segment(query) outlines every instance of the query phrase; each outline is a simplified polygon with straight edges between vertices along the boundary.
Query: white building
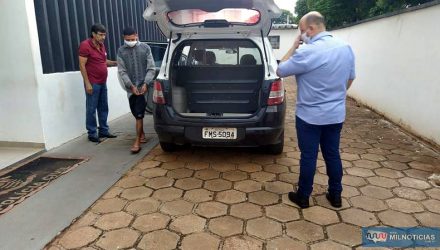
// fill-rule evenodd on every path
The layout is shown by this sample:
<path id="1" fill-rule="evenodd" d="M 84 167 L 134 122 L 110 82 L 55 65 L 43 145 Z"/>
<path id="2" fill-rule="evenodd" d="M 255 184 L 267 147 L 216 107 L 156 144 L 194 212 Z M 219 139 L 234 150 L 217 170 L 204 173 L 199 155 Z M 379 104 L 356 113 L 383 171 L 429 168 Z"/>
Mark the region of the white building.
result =
<path id="1" fill-rule="evenodd" d="M 294 41 L 298 34 L 298 26 L 295 24 L 274 24 L 270 33 L 269 34 L 269 39 L 271 43 L 276 59 L 279 60 L 282 58 L 293 45 Z"/>

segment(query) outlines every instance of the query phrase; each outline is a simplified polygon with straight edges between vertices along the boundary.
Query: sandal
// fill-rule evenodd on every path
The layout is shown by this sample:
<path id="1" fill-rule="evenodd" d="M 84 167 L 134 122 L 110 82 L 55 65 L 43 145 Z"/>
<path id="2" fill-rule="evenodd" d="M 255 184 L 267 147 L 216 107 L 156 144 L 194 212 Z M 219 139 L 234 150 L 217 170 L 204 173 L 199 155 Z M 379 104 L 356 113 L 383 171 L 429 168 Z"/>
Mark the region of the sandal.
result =
<path id="1" fill-rule="evenodd" d="M 145 137 L 140 139 L 140 143 L 147 143 L 148 141 Z"/>
<path id="2" fill-rule="evenodd" d="M 139 146 L 133 146 L 130 150 L 132 154 L 136 154 L 140 152 L 141 151 L 141 147 Z"/>

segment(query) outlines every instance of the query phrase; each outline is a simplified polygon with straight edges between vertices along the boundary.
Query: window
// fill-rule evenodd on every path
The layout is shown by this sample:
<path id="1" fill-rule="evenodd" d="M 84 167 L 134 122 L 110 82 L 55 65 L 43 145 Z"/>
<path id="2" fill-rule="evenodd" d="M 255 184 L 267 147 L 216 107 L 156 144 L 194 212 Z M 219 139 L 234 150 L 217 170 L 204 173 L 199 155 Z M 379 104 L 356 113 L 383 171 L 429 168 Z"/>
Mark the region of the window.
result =
<path id="1" fill-rule="evenodd" d="M 269 36 L 268 38 L 273 49 L 280 49 L 280 36 Z"/>
<path id="2" fill-rule="evenodd" d="M 188 42 L 176 52 L 177 57 L 176 62 L 178 66 L 210 66 L 219 65 L 226 66 L 249 65 L 262 65 L 262 56 L 260 51 L 256 45 L 250 41 L 246 40 L 216 40 L 214 41 L 192 41 Z"/>
<path id="3" fill-rule="evenodd" d="M 200 24 L 208 20 L 225 20 L 231 23 L 237 23 L 247 25 L 254 25 L 260 21 L 260 14 L 257 10 L 245 9 L 223 9 L 219 11 L 215 12 L 207 12 L 202 10 L 196 9 L 191 9 L 187 10 L 181 10 L 175 11 L 168 13 L 168 17 L 171 22 L 176 25 Z"/>

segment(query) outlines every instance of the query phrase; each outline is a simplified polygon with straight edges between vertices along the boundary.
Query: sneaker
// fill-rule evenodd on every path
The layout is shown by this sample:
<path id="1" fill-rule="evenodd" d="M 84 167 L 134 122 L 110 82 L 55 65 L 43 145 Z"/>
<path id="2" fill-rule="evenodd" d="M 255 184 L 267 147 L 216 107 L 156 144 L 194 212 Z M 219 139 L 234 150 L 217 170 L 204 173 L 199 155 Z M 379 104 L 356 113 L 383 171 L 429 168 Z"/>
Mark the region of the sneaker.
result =
<path id="1" fill-rule="evenodd" d="M 309 199 L 307 198 L 303 198 L 299 196 L 296 192 L 289 192 L 288 195 L 289 200 L 298 205 L 299 207 L 304 208 L 308 208 L 309 206 Z"/>
<path id="2" fill-rule="evenodd" d="M 333 207 L 338 208 L 342 207 L 342 200 L 340 195 L 331 195 L 330 193 L 326 193 L 326 197 L 327 199 Z"/>
<path id="3" fill-rule="evenodd" d="M 117 136 L 113 134 L 109 133 L 105 134 L 99 134 L 99 138 L 116 138 Z"/>
<path id="4" fill-rule="evenodd" d="M 98 137 L 90 136 L 88 138 L 89 141 L 97 143 L 101 142 L 99 138 Z"/>

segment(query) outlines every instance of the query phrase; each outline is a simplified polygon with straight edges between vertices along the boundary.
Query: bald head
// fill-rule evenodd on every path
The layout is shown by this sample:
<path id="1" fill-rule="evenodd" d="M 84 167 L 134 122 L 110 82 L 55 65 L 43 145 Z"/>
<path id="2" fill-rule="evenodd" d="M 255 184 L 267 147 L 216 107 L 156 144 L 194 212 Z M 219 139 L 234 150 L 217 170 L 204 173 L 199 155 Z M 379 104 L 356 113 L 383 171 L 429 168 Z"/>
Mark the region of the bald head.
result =
<path id="1" fill-rule="evenodd" d="M 323 15 L 316 11 L 312 11 L 303 16 L 300 20 L 299 25 L 301 32 L 302 33 L 307 32 L 308 36 L 312 37 L 321 32 L 325 31 L 326 29 L 325 24 L 325 20 Z"/>

